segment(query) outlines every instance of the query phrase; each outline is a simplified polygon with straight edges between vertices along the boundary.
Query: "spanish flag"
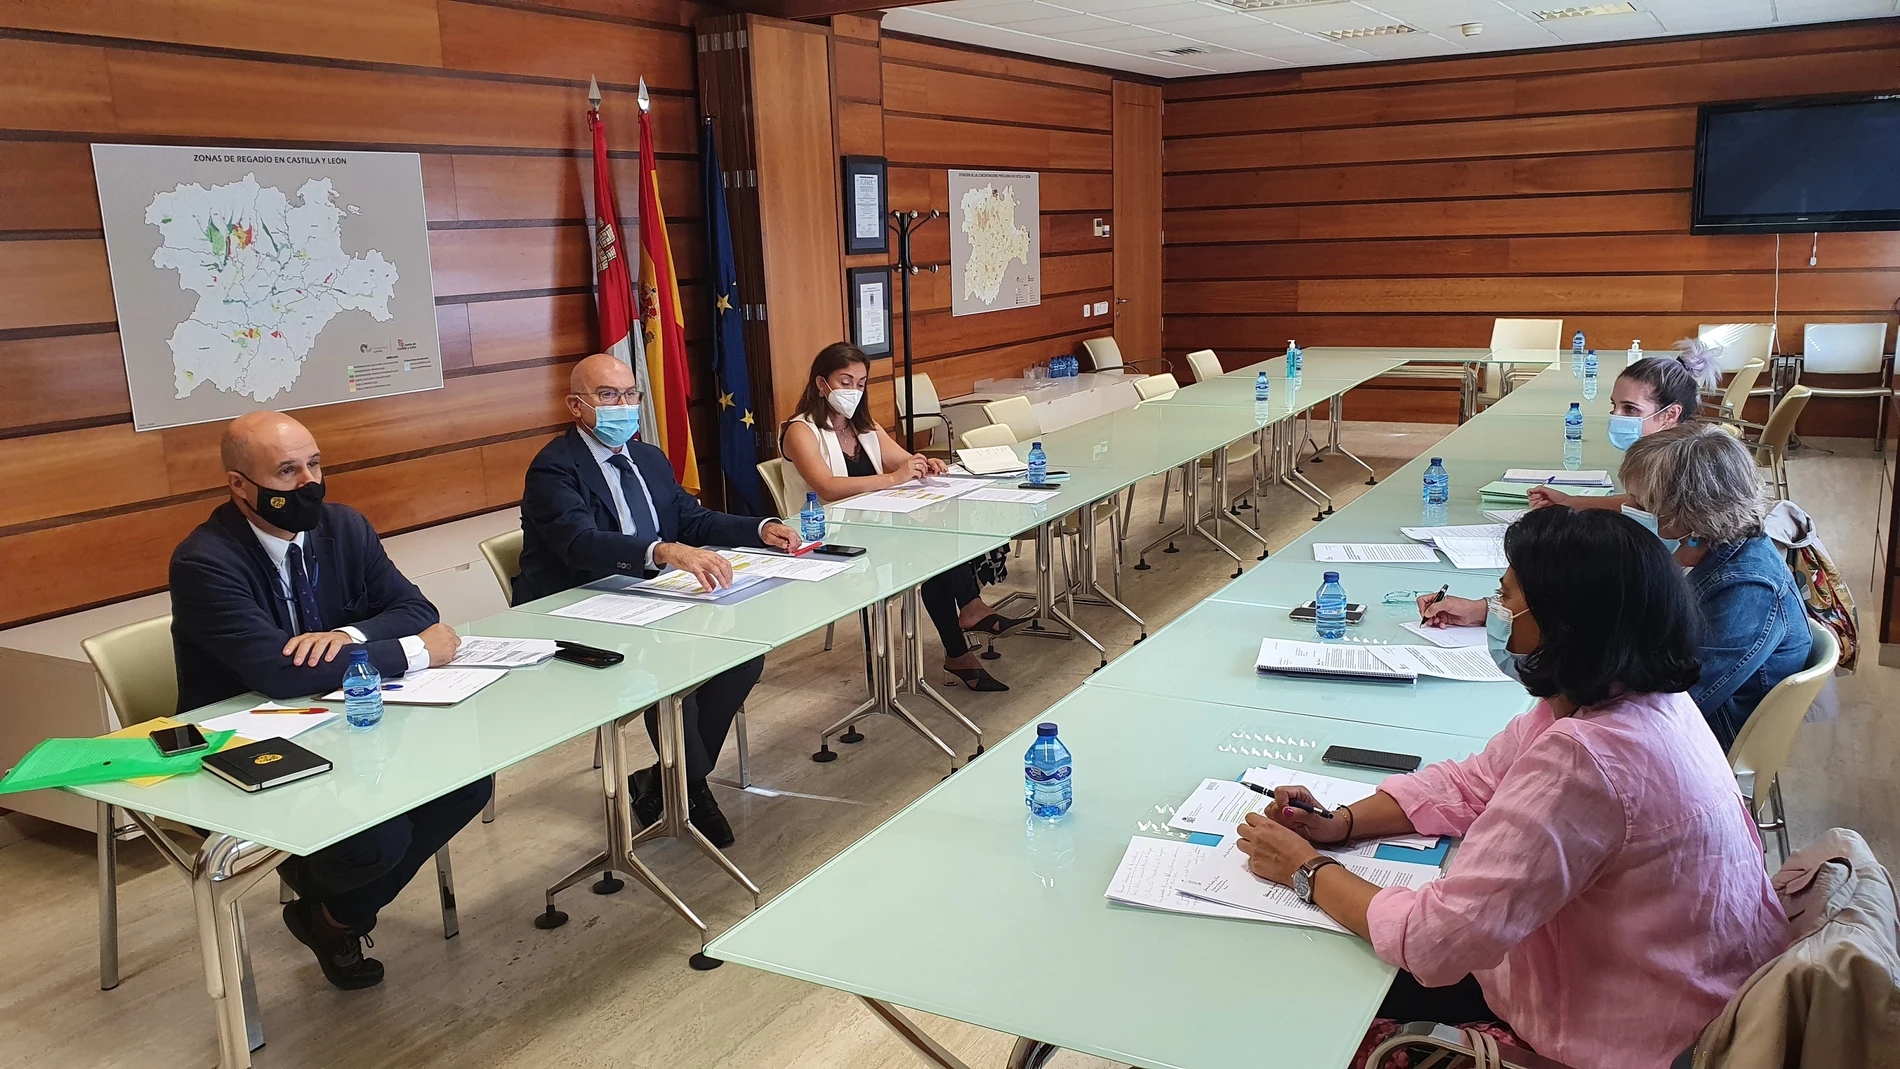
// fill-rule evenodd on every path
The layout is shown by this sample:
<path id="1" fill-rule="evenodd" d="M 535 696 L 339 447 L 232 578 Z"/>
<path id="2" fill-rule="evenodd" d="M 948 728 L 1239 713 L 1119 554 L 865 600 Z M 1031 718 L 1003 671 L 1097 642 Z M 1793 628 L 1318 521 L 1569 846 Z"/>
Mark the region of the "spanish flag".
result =
<path id="1" fill-rule="evenodd" d="M 650 118 L 648 91 L 642 78 L 639 89 L 639 155 L 640 181 L 639 214 L 640 262 L 638 296 L 648 375 L 657 421 L 651 433 L 642 433 L 641 438 L 665 450 L 680 485 L 696 495 L 701 489 L 687 413 L 689 385 L 677 274 L 667 235 L 660 198 Z"/>

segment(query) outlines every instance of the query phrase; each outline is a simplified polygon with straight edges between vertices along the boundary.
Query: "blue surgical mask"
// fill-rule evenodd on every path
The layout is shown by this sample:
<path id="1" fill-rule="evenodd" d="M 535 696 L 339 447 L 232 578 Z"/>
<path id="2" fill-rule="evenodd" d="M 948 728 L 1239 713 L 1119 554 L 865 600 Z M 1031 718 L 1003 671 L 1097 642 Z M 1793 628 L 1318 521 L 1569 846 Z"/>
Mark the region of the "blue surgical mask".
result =
<path id="1" fill-rule="evenodd" d="M 1620 451 L 1626 450 L 1643 436 L 1643 427 L 1645 419 L 1641 417 L 1613 414 L 1608 417 L 1607 439 L 1614 448 Z"/>
<path id="2" fill-rule="evenodd" d="M 595 421 L 593 433 L 597 439 L 610 448 L 619 448 L 627 443 L 639 430 L 640 408 L 636 405 L 595 406 Z"/>
<path id="3" fill-rule="evenodd" d="M 1518 667 L 1518 657 L 1508 650 L 1515 614 L 1504 606 L 1501 597 L 1488 598 L 1486 624 L 1487 646 L 1494 663 L 1511 679 L 1522 682 Z"/>
<path id="4" fill-rule="evenodd" d="M 1681 539 L 1667 538 L 1660 535 L 1658 517 L 1653 513 L 1625 504 L 1621 510 L 1623 515 L 1637 522 L 1657 536 L 1672 556 L 1681 545 Z"/>

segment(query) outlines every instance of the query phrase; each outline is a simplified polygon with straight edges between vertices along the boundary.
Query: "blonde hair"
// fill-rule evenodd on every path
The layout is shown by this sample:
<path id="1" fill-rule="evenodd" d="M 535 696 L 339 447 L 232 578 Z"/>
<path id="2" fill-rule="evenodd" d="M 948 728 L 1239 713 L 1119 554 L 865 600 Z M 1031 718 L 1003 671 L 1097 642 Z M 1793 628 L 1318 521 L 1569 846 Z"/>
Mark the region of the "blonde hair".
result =
<path id="1" fill-rule="evenodd" d="M 1639 438 L 1627 451 L 1619 472 L 1624 484 L 1664 526 L 1673 527 L 1712 543 L 1732 543 L 1760 534 L 1767 509 L 1753 456 L 1745 445 L 1712 423 L 1690 422 Z"/>

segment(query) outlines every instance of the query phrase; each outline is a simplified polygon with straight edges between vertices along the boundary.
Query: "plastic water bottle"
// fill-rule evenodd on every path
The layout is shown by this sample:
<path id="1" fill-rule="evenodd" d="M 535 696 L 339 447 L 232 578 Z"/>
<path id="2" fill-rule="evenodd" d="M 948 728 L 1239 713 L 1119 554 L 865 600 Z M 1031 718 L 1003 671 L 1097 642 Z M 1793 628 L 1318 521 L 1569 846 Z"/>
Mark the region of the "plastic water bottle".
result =
<path id="1" fill-rule="evenodd" d="M 1572 356 L 1571 365 L 1574 377 L 1582 377 L 1582 368 L 1583 358 L 1586 348 L 1586 339 L 1583 331 L 1579 330 L 1573 336 Z"/>
<path id="2" fill-rule="evenodd" d="M 1583 420 L 1579 402 L 1572 402 L 1565 416 L 1565 436 L 1564 447 L 1565 465 L 1567 470 L 1576 470 L 1580 468 L 1582 456 Z"/>
<path id="3" fill-rule="evenodd" d="M 1057 736 L 1057 724 L 1046 722 L 1037 725 L 1037 738 L 1025 755 L 1025 802 L 1033 816 L 1052 820 L 1065 815 L 1072 805 L 1072 754 Z"/>
<path id="4" fill-rule="evenodd" d="M 825 538 L 826 528 L 826 516 L 815 492 L 808 492 L 806 505 L 800 516 L 800 533 L 801 541 L 807 543 L 820 542 Z"/>
<path id="5" fill-rule="evenodd" d="M 367 649 L 359 649 L 351 651 L 351 661 L 344 674 L 342 685 L 345 697 L 346 719 L 349 725 L 356 728 L 371 728 L 380 723 L 384 714 L 384 703 L 382 695 L 382 677 L 376 667 L 369 662 Z"/>
<path id="6" fill-rule="evenodd" d="M 1325 571 L 1323 581 L 1315 596 L 1316 618 L 1316 630 L 1319 638 L 1330 640 L 1340 639 L 1344 636 L 1347 624 L 1346 617 L 1347 596 L 1337 571 Z"/>
<path id="7" fill-rule="evenodd" d="M 1423 477 L 1423 500 L 1428 504 L 1444 504 L 1448 502 L 1449 494 L 1449 476 L 1442 462 L 1442 458 L 1433 457 Z"/>
<path id="8" fill-rule="evenodd" d="M 1047 458 L 1038 440 L 1032 444 L 1027 461 L 1027 480 L 1031 485 L 1042 486 L 1047 482 Z"/>
<path id="9" fill-rule="evenodd" d="M 1289 339 L 1287 343 L 1286 360 L 1286 369 L 1287 377 L 1291 379 L 1298 379 L 1303 374 L 1303 353 L 1294 339 Z"/>
<path id="10" fill-rule="evenodd" d="M 1587 378 L 1595 378 L 1599 373 L 1599 361 L 1597 353 L 1594 349 L 1588 349 L 1584 358 L 1584 373 Z"/>
<path id="11" fill-rule="evenodd" d="M 1257 374 L 1254 386 L 1254 399 L 1256 403 L 1270 401 L 1270 379 L 1263 369 Z"/>

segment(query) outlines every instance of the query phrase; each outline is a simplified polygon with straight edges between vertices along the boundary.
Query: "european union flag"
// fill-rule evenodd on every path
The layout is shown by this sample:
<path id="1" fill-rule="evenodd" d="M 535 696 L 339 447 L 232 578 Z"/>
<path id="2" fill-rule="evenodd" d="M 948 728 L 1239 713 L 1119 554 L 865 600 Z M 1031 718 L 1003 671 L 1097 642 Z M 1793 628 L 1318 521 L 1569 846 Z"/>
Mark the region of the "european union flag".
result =
<path id="1" fill-rule="evenodd" d="M 713 120 L 707 116 L 702 125 L 702 176 L 707 217 L 708 271 L 713 288 L 713 361 L 719 410 L 721 464 L 736 501 L 728 503 L 727 512 L 761 515 L 761 486 L 756 467 L 758 455 L 742 325 L 742 301 L 738 290 L 722 171 L 715 142 Z"/>

